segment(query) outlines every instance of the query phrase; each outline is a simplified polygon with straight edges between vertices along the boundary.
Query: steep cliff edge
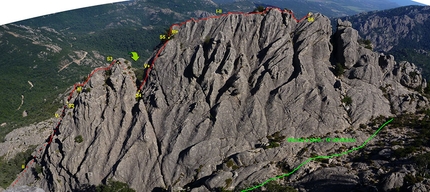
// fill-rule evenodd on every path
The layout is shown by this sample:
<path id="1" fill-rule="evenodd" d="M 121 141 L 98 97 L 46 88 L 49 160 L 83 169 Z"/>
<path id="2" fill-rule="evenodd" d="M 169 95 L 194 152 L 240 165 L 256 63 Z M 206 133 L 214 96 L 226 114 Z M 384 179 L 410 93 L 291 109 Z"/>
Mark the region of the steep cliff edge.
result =
<path id="1" fill-rule="evenodd" d="M 220 17 L 188 22 L 171 27 L 179 32 L 161 48 L 160 53 L 152 58 L 149 62 L 156 60 L 142 91 L 142 99 L 136 101 L 135 94 L 137 89 L 133 71 L 127 68 L 126 62 L 122 59 L 107 72 L 96 72 L 80 93 L 75 93 L 69 102 L 74 104 L 74 109 L 67 109 L 53 141 L 38 158 L 43 167 L 43 179 L 35 180 L 30 172 L 18 181 L 17 185 L 32 184 L 49 191 L 78 190 L 105 182 L 110 178 L 123 182 L 140 191 L 155 191 L 164 189 L 202 191 L 214 190 L 218 188 L 244 188 L 282 173 L 283 169 L 276 165 L 281 162 L 286 167 L 294 168 L 314 153 L 329 154 L 343 147 L 347 148 L 359 145 L 370 135 L 365 131 L 356 130 L 359 126 L 380 115 L 391 116 L 395 113 L 413 112 L 426 106 L 429 101 L 418 92 L 427 85 L 413 64 L 405 63 L 397 64 L 392 57 L 373 52 L 359 45 L 357 31 L 351 28 L 351 23 L 338 22 L 338 31 L 333 36 L 329 19 L 321 14 L 315 14 L 313 22 L 304 21 L 297 23 L 290 13 L 270 8 L 262 14 L 227 14 Z M 285 137 L 323 137 L 331 134 L 340 137 L 356 137 L 357 143 L 289 143 L 283 141 Z M 316 170 L 317 164 L 310 163 L 288 178 L 292 182 L 302 183 L 309 180 L 308 174 Z M 338 78 L 334 74 L 336 63 L 344 69 Z M 349 181 L 356 182 L 359 178 L 351 177 Z M 352 132 L 344 131 L 348 128 L 356 131 Z M 342 156 L 339 161 L 346 160 Z"/>

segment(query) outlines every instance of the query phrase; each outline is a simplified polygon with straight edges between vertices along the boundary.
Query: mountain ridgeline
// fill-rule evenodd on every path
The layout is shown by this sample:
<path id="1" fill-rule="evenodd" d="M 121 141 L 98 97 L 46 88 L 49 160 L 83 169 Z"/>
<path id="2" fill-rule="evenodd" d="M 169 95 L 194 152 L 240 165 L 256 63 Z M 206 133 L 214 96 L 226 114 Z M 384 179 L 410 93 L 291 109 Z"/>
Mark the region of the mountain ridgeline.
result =
<path id="1" fill-rule="evenodd" d="M 77 81 L 81 81 L 93 68 L 102 66 L 105 62 L 107 56 L 120 57 L 128 57 L 130 51 L 138 51 L 141 58 L 138 62 L 133 62 L 134 67 L 140 67 L 144 65 L 143 61 L 150 57 L 154 47 L 160 42 L 159 34 L 163 33 L 168 25 L 185 20 L 191 17 L 206 17 L 210 12 L 215 14 L 216 5 L 210 1 L 194 1 L 190 0 L 172 1 L 161 3 L 156 0 L 139 0 L 91 7 L 58 13 L 0 26 L 0 53 L 3 53 L 0 62 L 1 87 L 0 104 L 0 141 L 3 141 L 4 136 L 14 129 L 46 120 L 52 116 L 59 104 L 59 102 L 52 102 L 72 84 Z M 237 7 L 231 6 L 229 10 L 238 11 Z M 28 115 L 23 117 L 24 112 Z"/>
<path id="2" fill-rule="evenodd" d="M 303 21 L 297 22 L 289 12 L 276 9 L 267 9 L 263 13 L 247 14 L 228 14 L 203 20 L 192 20 L 172 27 L 177 33 L 152 55 L 148 62 L 154 65 L 142 90 L 142 99 L 136 100 L 136 77 L 123 58 L 118 60 L 122 63 L 113 66 L 110 72 L 96 72 L 80 93 L 74 92 L 69 102 L 75 107 L 67 110 L 55 136 L 44 152 L 36 154 L 36 162 L 43 168 L 37 179 L 34 173 L 26 172 L 15 185 L 34 185 L 49 191 L 74 191 L 85 190 L 111 180 L 120 181 L 139 191 L 206 191 L 246 189 L 277 175 L 291 171 L 310 156 L 331 154 L 339 150 L 358 146 L 371 135 L 368 133 L 380 125 L 371 124 L 371 119 L 382 116 L 388 117 L 403 113 L 414 113 L 428 106 L 428 99 L 420 93 L 427 85 L 416 66 L 407 62 L 395 62 L 393 56 L 376 53 L 359 43 L 360 38 L 349 22 L 338 21 L 337 32 L 333 34 L 329 18 L 320 14 L 313 14 L 314 22 Z M 279 179 L 280 183 L 312 191 L 365 190 L 376 186 L 368 177 L 391 179 L 391 172 L 368 173 L 370 165 L 364 164 L 358 170 L 341 167 L 353 157 L 343 156 L 334 159 L 340 164 L 322 168 L 318 162 L 310 162 L 285 179 Z M 333 137 L 355 138 L 358 142 L 346 143 L 289 143 L 284 140 L 290 137 L 298 138 Z M 390 189 L 396 186 L 381 180 L 383 187 Z M 329 180 L 331 185 L 314 185 Z"/>

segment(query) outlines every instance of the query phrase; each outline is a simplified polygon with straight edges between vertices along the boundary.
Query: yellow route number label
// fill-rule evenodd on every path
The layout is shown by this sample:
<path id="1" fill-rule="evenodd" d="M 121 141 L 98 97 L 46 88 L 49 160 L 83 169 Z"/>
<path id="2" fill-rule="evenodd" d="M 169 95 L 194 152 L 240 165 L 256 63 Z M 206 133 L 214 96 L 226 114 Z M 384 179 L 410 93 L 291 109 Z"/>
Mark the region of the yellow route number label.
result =
<path id="1" fill-rule="evenodd" d="M 77 90 L 78 93 L 82 92 L 82 87 L 80 86 L 78 86 L 76 90 Z"/>
<path id="2" fill-rule="evenodd" d="M 172 34 L 177 34 L 178 32 L 178 30 L 172 30 Z"/>
<path id="3" fill-rule="evenodd" d="M 113 61 L 113 57 L 111 56 L 107 56 L 107 58 L 106 58 L 108 62 L 109 62 Z"/>
<path id="4" fill-rule="evenodd" d="M 170 38 L 170 36 L 162 35 L 160 35 L 160 40 L 167 40 L 165 39 L 169 40 Z"/>
<path id="5" fill-rule="evenodd" d="M 135 96 L 137 100 L 138 99 L 142 97 L 142 94 L 140 93 L 140 89 L 136 94 Z"/>
<path id="6" fill-rule="evenodd" d="M 72 109 L 74 108 L 74 104 L 69 103 L 68 106 L 71 110 Z"/>
<path id="7" fill-rule="evenodd" d="M 222 14 L 222 9 L 216 9 L 216 13 L 218 14 Z"/>
<path id="8" fill-rule="evenodd" d="M 60 115 L 56 113 L 55 112 L 55 117 L 58 118 L 60 117 Z"/>
<path id="9" fill-rule="evenodd" d="M 144 66 L 144 68 L 149 68 L 151 66 L 149 64 L 145 63 Z"/>

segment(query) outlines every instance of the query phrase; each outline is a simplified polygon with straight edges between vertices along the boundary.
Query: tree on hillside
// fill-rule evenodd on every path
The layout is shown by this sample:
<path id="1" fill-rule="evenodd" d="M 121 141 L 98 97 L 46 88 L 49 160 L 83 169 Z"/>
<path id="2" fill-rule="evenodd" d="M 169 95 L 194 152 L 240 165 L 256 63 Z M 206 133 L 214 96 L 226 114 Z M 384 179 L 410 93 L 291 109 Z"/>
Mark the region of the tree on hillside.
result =
<path id="1" fill-rule="evenodd" d="M 265 9 L 266 8 L 262 6 L 258 6 L 256 9 L 255 8 L 253 12 L 263 12 Z"/>
<path id="2" fill-rule="evenodd" d="M 343 76 L 343 74 L 345 70 L 343 66 L 341 65 L 343 64 L 338 63 L 337 62 L 333 71 L 335 76 L 340 77 L 342 74 Z"/>

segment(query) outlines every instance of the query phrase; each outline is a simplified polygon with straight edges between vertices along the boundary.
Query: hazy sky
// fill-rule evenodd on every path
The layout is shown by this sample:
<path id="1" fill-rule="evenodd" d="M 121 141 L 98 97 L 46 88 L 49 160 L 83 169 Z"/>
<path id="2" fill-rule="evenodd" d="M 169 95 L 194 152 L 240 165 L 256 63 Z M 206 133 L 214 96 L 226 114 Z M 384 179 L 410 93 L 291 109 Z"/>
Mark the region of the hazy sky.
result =
<path id="1" fill-rule="evenodd" d="M 402 6 L 411 5 L 422 5 L 422 4 L 415 2 L 411 0 L 390 0 L 388 1 L 394 2 Z M 423 2 L 425 2 L 424 0 Z"/>
<path id="2" fill-rule="evenodd" d="M 10 1 L 0 0 L 0 7 L 3 9 L 0 12 L 0 25 L 10 23 L 44 15 L 61 12 L 80 8 L 93 6 L 111 3 L 117 2 L 128 1 L 126 0 L 32 0 Z"/>

